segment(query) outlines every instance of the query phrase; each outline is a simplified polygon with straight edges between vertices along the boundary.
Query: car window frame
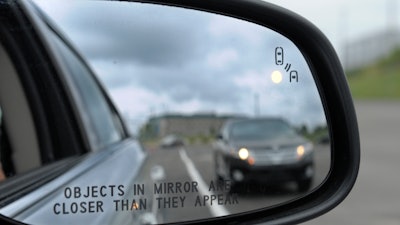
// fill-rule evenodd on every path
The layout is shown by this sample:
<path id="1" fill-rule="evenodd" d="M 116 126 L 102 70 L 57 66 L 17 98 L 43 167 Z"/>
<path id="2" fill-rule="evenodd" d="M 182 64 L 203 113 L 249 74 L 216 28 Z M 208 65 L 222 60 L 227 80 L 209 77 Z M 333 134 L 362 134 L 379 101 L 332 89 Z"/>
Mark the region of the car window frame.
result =
<path id="1" fill-rule="evenodd" d="M 90 135 L 91 131 L 90 122 L 87 117 L 91 115 L 83 107 L 84 103 L 76 93 L 80 93 L 77 89 L 76 85 L 69 75 L 65 72 L 69 70 L 63 62 L 62 56 L 59 56 L 60 52 L 51 37 L 52 33 L 58 37 L 74 54 L 87 70 L 99 89 L 101 94 L 113 115 L 112 119 L 114 123 L 121 135 L 120 143 L 131 136 L 122 117 L 106 90 L 104 86 L 100 81 L 98 77 L 94 74 L 93 70 L 80 53 L 73 45 L 69 39 L 45 13 L 32 2 L 27 1 L 20 4 L 21 6 L 31 19 L 35 28 L 43 43 L 58 73 L 62 75 L 58 76 L 65 86 L 66 87 L 66 91 L 70 99 L 74 109 L 75 115 L 80 123 L 80 126 L 84 133 L 85 140 L 90 151 L 95 151 L 106 148 L 108 146 L 99 146 L 91 140 Z"/>
<path id="2" fill-rule="evenodd" d="M 80 122 L 83 111 L 77 112 L 73 101 L 69 95 L 67 86 L 62 79 L 65 75 L 56 67 L 60 64 L 54 63 L 51 53 L 55 51 L 50 46 L 43 36 L 47 29 L 51 29 L 58 35 L 56 28 L 41 23 L 37 16 L 41 12 L 34 12 L 35 8 L 27 1 L 19 4 L 7 4 L 1 5 L 0 9 L 5 11 L 8 15 L 3 15 L 7 22 L 0 25 L 1 43 L 9 56 L 23 87 L 23 91 L 27 98 L 27 106 L 33 118 L 34 128 L 39 144 L 40 155 L 42 164 L 34 169 L 5 180 L 0 187 L 0 206 L 4 206 L 20 197 L 25 195 L 47 183 L 69 170 L 86 157 L 86 153 L 96 150 L 85 141 L 85 133 Z M 129 136 L 121 117 L 105 90 L 81 56 L 74 49 L 67 40 L 67 45 L 74 51 L 85 66 L 89 68 L 90 73 L 99 89 L 102 97 L 112 112 L 111 119 L 121 133 L 121 141 L 102 147 L 106 151 L 125 144 Z M 57 118 L 61 116 L 64 121 L 61 125 L 65 128 L 56 130 L 68 130 L 68 132 L 62 131 L 68 139 L 72 136 L 77 139 L 72 141 L 71 147 L 64 147 L 71 150 L 65 157 L 59 158 L 52 157 L 52 152 L 57 150 L 57 143 L 52 142 L 54 133 L 47 129 L 47 124 L 53 119 L 63 121 Z M 56 101 L 63 106 L 61 115 L 46 117 L 50 111 L 57 107 Z M 59 98 L 44 94 L 43 88 L 39 88 L 35 82 L 41 83 L 53 91 Z M 52 80 L 50 82 L 36 81 L 43 78 Z M 53 123 L 52 127 L 59 127 L 59 123 Z M 61 82 L 61 83 L 53 84 L 52 81 Z M 31 62 L 36 60 L 42 63 Z"/>
<path id="3" fill-rule="evenodd" d="M 7 65 L 9 65 L 15 69 L 13 76 L 20 80 L 23 94 L 26 98 L 26 103 L 20 103 L 27 107 L 27 112 L 32 117 L 34 130 L 32 134 L 39 143 L 39 155 L 41 163 L 38 167 L 7 179 L 1 183 L 0 190 L 0 207 L 14 201 L 18 197 L 25 196 L 35 189 L 57 177 L 74 166 L 82 154 L 87 152 L 79 136 L 80 132 L 76 128 L 74 119 L 69 112 L 69 102 L 62 102 L 65 98 L 64 94 L 59 87 L 56 79 L 52 76 L 53 72 L 51 66 L 47 63 L 46 56 L 46 51 L 42 50 L 41 42 L 38 42 L 29 22 L 17 4 L 7 3 L 0 6 L 0 11 L 4 10 L 7 14 L 1 15 L 4 23 L 0 24 L 0 41 L 7 55 L 10 59 Z M 64 124 L 64 129 L 56 129 L 60 123 Z M 54 155 L 55 152 L 62 152 L 59 156 Z M 52 97 L 46 93 L 52 91 Z M 60 107 L 60 102 L 67 103 Z M 70 143 L 65 146 L 61 143 Z M 45 90 L 40 84 L 46 86 Z"/>
<path id="4" fill-rule="evenodd" d="M 101 119 L 95 119 L 93 113 L 87 104 L 87 102 L 81 106 L 83 112 L 80 116 L 86 117 L 86 120 L 90 121 L 90 129 L 87 134 L 91 139 L 92 133 L 95 133 L 94 142 L 96 142 L 96 147 L 91 150 L 95 151 L 106 146 L 123 140 L 127 136 L 122 124 L 121 118 L 113 105 L 105 92 L 104 88 L 102 88 L 98 79 L 95 79 L 95 75 L 76 50 L 76 49 L 66 42 L 68 41 L 60 35 L 53 29 L 49 27 L 50 30 L 49 35 L 52 39 L 54 45 L 58 51 L 57 52 L 61 56 L 63 63 L 67 69 L 67 73 L 71 79 L 71 88 L 79 92 L 79 98 L 84 103 L 84 98 L 90 98 L 89 94 L 79 86 L 81 83 L 85 82 L 84 80 L 91 82 L 91 87 L 98 95 L 94 96 L 106 107 L 107 115 L 103 114 Z M 107 128 L 114 129 L 113 133 L 117 135 L 114 140 L 110 141 L 105 139 L 102 135 L 96 124 L 99 121 L 105 121 L 110 120 L 112 127 Z M 71 65 L 72 61 L 79 64 L 84 73 L 76 74 L 75 75 L 72 67 L 78 65 Z M 67 53 L 72 57 L 66 57 Z"/>

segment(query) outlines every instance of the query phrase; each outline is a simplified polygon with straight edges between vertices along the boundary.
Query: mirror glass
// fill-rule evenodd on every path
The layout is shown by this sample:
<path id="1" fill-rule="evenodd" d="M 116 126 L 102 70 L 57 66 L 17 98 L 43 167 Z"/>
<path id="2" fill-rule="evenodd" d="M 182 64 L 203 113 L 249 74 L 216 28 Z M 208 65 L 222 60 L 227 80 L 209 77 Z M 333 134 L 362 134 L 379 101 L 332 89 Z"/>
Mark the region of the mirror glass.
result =
<path id="1" fill-rule="evenodd" d="M 84 2 L 62 3 L 36 1 L 39 7 L 48 15 L 82 55 L 98 77 L 124 120 L 131 136 L 135 138 L 144 156 L 139 163 L 138 156 L 126 154 L 124 158 L 130 162 L 121 161 L 112 165 L 115 170 L 126 163 L 137 168 L 137 173 L 130 170 L 119 173 L 104 169 L 106 160 L 99 162 L 96 167 L 89 167 L 91 178 L 85 178 L 84 182 L 71 177 L 49 196 L 45 207 L 34 209 L 46 213 L 46 217 L 29 217 L 27 213 L 7 214 L 13 202 L 1 208 L 0 213 L 29 222 L 42 224 L 57 221 L 85 221 L 89 223 L 101 220 L 129 224 L 144 224 L 178 222 L 230 215 L 272 206 L 296 199 L 310 192 L 323 182 L 330 168 L 330 145 L 326 118 L 317 87 L 307 62 L 299 49 L 289 39 L 268 28 L 242 20 L 205 12 L 152 4 L 109 2 Z M 24 197 L 31 197 L 40 191 L 40 186 Z M 82 159 L 71 171 L 87 162 Z M 62 178 L 66 173 L 55 178 L 52 182 Z M 83 155 L 89 158 L 94 153 Z M 109 157 L 117 157 L 110 153 Z"/>

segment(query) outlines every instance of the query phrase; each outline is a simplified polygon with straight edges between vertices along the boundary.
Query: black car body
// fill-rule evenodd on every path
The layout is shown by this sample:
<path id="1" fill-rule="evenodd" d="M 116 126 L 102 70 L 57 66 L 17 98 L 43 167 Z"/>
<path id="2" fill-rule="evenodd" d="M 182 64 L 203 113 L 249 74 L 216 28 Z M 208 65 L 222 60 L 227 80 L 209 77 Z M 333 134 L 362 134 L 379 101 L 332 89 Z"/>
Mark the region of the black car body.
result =
<path id="1" fill-rule="evenodd" d="M 229 121 L 222 127 L 221 132 L 217 141 L 214 146 L 215 150 L 216 173 L 218 178 L 231 180 L 236 183 L 255 181 L 271 185 L 279 184 L 290 181 L 296 181 L 299 191 L 307 191 L 311 186 L 314 173 L 313 148 L 313 144 L 300 135 L 285 121 L 279 118 L 259 118 L 255 119 L 249 119 Z"/>
<path id="2" fill-rule="evenodd" d="M 176 135 L 170 134 L 172 135 L 168 135 L 161 139 L 160 144 L 161 148 L 171 148 L 180 147 L 184 145 L 184 140 L 180 137 Z"/>

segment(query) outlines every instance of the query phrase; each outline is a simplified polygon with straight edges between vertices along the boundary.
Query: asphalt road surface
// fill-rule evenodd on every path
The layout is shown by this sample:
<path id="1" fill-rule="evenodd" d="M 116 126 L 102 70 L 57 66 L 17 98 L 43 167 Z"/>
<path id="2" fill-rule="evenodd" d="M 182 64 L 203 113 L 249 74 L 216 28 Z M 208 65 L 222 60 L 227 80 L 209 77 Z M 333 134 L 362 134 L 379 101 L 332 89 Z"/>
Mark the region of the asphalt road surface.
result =
<path id="1" fill-rule="evenodd" d="M 148 150 L 149 156 L 143 169 L 141 180 L 147 181 L 146 186 L 149 195 L 148 198 L 152 198 L 152 212 L 156 217 L 159 223 L 186 221 L 234 214 L 271 206 L 300 197 L 302 194 L 297 192 L 295 183 L 289 183 L 284 185 L 273 187 L 253 183 L 249 193 L 235 193 L 229 192 L 229 182 L 218 185 L 215 175 L 213 153 L 211 145 L 205 144 L 196 144 L 194 145 L 186 145 L 182 147 L 166 148 L 156 148 Z M 322 183 L 328 172 L 330 163 L 330 149 L 329 145 L 315 145 L 315 167 L 316 173 L 314 179 L 313 188 Z M 163 185 L 167 185 L 165 190 Z M 154 193 L 156 189 L 158 193 Z M 170 185 L 171 189 L 167 187 Z"/>
<path id="2" fill-rule="evenodd" d="M 361 143 L 361 165 L 357 181 L 350 195 L 336 208 L 322 216 L 306 223 L 308 225 L 318 225 L 322 224 L 327 225 L 346 224 L 357 225 L 400 225 L 400 116 L 400 101 L 359 101 L 355 103 L 358 119 Z"/>

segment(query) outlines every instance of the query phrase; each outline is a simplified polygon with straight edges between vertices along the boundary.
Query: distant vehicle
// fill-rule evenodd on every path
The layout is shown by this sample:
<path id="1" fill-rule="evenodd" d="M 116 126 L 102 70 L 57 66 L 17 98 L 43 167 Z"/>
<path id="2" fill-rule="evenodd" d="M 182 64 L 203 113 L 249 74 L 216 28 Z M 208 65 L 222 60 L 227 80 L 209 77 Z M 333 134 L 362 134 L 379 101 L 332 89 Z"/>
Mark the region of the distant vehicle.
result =
<path id="1" fill-rule="evenodd" d="M 173 134 L 165 136 L 161 141 L 161 145 L 160 143 L 161 148 L 168 148 L 179 147 L 184 145 L 184 142 L 182 138 L 176 135 Z"/>
<path id="2" fill-rule="evenodd" d="M 318 139 L 318 143 L 327 145 L 328 144 L 330 143 L 330 138 L 328 133 L 327 133 L 323 135 Z"/>
<path id="3" fill-rule="evenodd" d="M 256 181 L 268 184 L 280 184 L 286 182 L 293 181 L 297 182 L 298 190 L 302 192 L 309 190 L 312 184 L 314 173 L 313 144 L 297 133 L 287 122 L 282 119 L 276 118 L 259 118 L 255 119 L 248 119 L 229 121 L 223 126 L 216 142 L 214 146 L 215 150 L 214 154 L 216 167 L 216 175 L 218 179 L 230 180 L 235 184 L 250 181 Z"/>

